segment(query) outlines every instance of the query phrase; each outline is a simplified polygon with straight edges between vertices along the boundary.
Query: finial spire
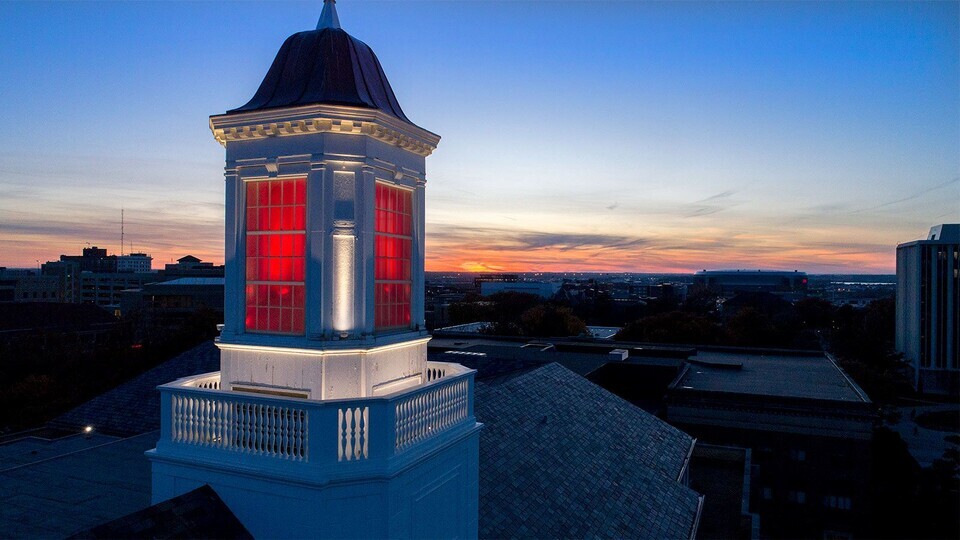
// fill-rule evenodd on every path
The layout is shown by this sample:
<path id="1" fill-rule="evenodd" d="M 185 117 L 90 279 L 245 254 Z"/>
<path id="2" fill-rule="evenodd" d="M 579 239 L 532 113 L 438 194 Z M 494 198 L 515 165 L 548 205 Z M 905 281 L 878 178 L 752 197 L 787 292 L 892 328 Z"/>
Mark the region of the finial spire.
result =
<path id="1" fill-rule="evenodd" d="M 341 29 L 335 6 L 336 0 L 324 0 L 323 8 L 316 29 L 318 30 L 326 28 Z"/>

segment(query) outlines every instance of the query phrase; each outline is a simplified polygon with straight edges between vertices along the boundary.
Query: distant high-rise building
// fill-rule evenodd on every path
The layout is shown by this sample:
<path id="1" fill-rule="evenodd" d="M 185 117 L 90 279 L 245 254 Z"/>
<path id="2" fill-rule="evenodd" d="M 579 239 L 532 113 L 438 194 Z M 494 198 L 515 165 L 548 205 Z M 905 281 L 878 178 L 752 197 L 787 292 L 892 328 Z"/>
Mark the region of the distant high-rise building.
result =
<path id="1" fill-rule="evenodd" d="M 122 255 L 117 257 L 117 272 L 125 272 L 146 273 L 152 271 L 152 257 L 144 253 L 132 253 L 128 255 Z"/>
<path id="2" fill-rule="evenodd" d="M 898 245 L 897 250 L 896 347 L 913 369 L 912 383 L 917 390 L 926 393 L 955 395 L 960 393 L 960 293 L 960 224 L 942 224 L 931 228 L 927 238 Z"/>
<path id="3" fill-rule="evenodd" d="M 92 247 L 84 248 L 81 255 L 60 255 L 60 262 L 76 262 L 79 266 L 79 271 L 94 272 L 117 272 L 117 255 L 107 255 L 107 250 L 94 246 Z"/>
<path id="4" fill-rule="evenodd" d="M 144 253 L 136 253 L 120 256 L 107 254 L 107 250 L 93 246 L 82 250 L 82 255 L 61 255 L 58 261 L 48 262 L 42 265 L 40 278 L 23 286 L 23 291 L 27 296 L 20 301 L 33 301 L 43 297 L 45 291 L 48 295 L 48 301 L 55 301 L 67 303 L 85 303 L 116 310 L 120 303 L 121 292 L 127 289 L 140 287 L 145 283 L 158 280 L 156 274 L 150 274 L 152 257 Z"/>
<path id="5" fill-rule="evenodd" d="M 215 265 L 210 262 L 204 262 L 200 259 L 191 255 L 187 255 L 178 259 L 176 263 L 166 264 L 164 270 L 162 271 L 165 278 L 170 279 L 185 277 L 224 277 L 224 265 Z"/>

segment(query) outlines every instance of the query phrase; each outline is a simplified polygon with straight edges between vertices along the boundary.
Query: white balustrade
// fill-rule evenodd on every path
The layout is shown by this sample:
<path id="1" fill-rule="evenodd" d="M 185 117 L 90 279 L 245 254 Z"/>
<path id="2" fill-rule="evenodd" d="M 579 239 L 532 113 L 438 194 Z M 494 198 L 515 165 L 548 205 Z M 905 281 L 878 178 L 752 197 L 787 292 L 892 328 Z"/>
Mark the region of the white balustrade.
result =
<path id="1" fill-rule="evenodd" d="M 466 419 L 468 412 L 469 386 L 467 379 L 460 379 L 448 384 L 427 388 L 404 397 L 395 404 L 395 420 L 396 436 L 395 447 L 397 451 L 402 451 Z"/>
<path id="2" fill-rule="evenodd" d="M 233 396 L 222 394 L 207 396 L 173 394 L 171 398 L 171 440 L 176 443 L 206 447 L 296 461 L 306 461 L 307 410 L 303 408 L 255 402 L 246 402 Z"/>
<path id="3" fill-rule="evenodd" d="M 338 422 L 337 426 L 338 446 L 338 461 L 347 461 L 367 459 L 368 455 L 368 445 L 369 407 L 338 408 Z"/>
<path id="4" fill-rule="evenodd" d="M 435 380 L 443 378 L 446 374 L 446 370 L 444 366 L 428 366 L 426 370 L 425 369 L 426 379 L 427 382 L 431 382 Z"/>
<path id="5" fill-rule="evenodd" d="M 445 431 L 460 425 L 473 425 L 472 400 L 473 371 L 454 363 L 428 362 L 425 374 L 426 383 L 385 396 L 325 401 L 276 396 L 253 395 L 220 389 L 220 373 L 211 373 L 179 380 L 159 387 L 169 409 L 162 419 L 161 446 L 193 452 L 226 452 L 244 455 L 244 459 L 263 460 L 278 463 L 310 463 L 334 468 L 350 467 L 350 463 L 380 462 L 405 453 Z"/>
<path id="6" fill-rule="evenodd" d="M 218 372 L 214 374 L 192 379 L 188 383 L 190 387 L 206 389 L 219 390 L 220 388 L 220 377 Z"/>

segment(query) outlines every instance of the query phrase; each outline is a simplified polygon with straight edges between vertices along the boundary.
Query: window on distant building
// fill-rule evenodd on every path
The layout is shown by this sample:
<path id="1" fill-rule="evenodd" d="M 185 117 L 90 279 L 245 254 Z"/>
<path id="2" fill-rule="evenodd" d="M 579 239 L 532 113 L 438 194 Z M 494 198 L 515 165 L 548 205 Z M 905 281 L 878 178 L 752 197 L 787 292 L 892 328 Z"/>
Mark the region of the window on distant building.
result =
<path id="1" fill-rule="evenodd" d="M 305 217 L 306 179 L 247 182 L 246 187 L 246 302 L 245 329 L 252 332 L 288 334 L 304 334 Z"/>
<path id="2" fill-rule="evenodd" d="M 772 500 L 773 498 L 773 493 L 772 488 L 766 487 L 762 488 L 762 493 L 763 499 L 768 500 Z"/>
<path id="3" fill-rule="evenodd" d="M 803 450 L 789 449 L 789 455 L 790 459 L 796 461 L 805 461 L 806 457 L 805 451 Z"/>
<path id="4" fill-rule="evenodd" d="M 806 502 L 806 496 L 805 492 L 801 491 L 789 491 L 788 496 L 788 501 L 795 503 L 802 504 Z"/>
<path id="5" fill-rule="evenodd" d="M 852 501 L 850 497 L 829 495 L 823 497 L 823 503 L 824 507 L 828 508 L 844 510 L 850 510 L 852 507 Z"/>
<path id="6" fill-rule="evenodd" d="M 412 191 L 383 184 L 376 183 L 375 218 L 375 327 L 377 331 L 408 328 L 411 321 L 411 287 L 412 281 L 411 268 L 412 246 Z"/>

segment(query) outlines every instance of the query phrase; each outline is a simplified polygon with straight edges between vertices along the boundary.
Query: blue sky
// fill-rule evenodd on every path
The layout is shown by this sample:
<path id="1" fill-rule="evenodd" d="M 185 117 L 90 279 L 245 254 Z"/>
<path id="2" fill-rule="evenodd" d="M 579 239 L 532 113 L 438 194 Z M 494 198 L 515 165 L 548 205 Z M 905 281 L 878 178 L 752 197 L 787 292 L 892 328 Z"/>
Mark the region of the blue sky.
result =
<path id="1" fill-rule="evenodd" d="M 932 224 L 960 221 L 960 6 L 957 2 L 749 3 L 362 1 L 341 0 L 337 6 L 343 28 L 374 48 L 408 117 L 444 138 L 428 162 L 428 268 L 478 270 L 688 271 L 723 267 L 803 269 L 812 272 L 892 272 L 896 243 L 921 238 Z M 285 37 L 315 25 L 321 2 L 0 2 L 0 119 L 0 265 L 27 266 L 91 244 L 119 251 L 119 208 L 126 208 L 128 240 L 155 256 L 155 266 L 189 253 L 214 261 L 222 261 L 222 148 L 212 140 L 206 118 L 245 103 L 253 94 Z"/>

